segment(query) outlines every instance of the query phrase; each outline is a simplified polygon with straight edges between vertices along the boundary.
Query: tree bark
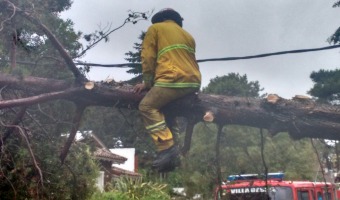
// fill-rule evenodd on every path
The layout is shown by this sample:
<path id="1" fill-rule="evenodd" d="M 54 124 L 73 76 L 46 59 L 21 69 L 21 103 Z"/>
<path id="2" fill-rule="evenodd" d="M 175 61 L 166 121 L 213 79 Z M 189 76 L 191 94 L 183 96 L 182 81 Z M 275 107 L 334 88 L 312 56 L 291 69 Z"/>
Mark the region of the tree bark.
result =
<path id="1" fill-rule="evenodd" d="M 81 119 L 85 108 L 81 105 L 77 105 L 76 113 L 73 119 L 73 125 L 70 132 L 70 135 L 69 135 L 67 140 L 61 153 L 60 156 L 61 163 L 64 163 L 66 157 L 71 146 L 75 139 L 77 131 L 78 131 L 80 124 Z"/>
<path id="2" fill-rule="evenodd" d="M 193 125 L 201 120 L 216 122 L 220 126 L 227 124 L 235 124 L 262 128 L 266 129 L 272 134 L 276 134 L 280 132 L 288 132 L 294 138 L 301 138 L 306 137 L 338 140 L 340 137 L 340 112 L 336 106 L 321 105 L 316 103 L 309 99 L 298 96 L 292 100 L 287 100 L 275 95 L 269 95 L 267 98 L 261 99 L 221 96 L 217 95 L 199 94 L 197 95 L 189 95 L 172 103 L 164 108 L 164 112 L 172 116 L 183 116 L 188 118 L 190 122 L 185 140 L 184 152 L 189 151 Z M 76 66 L 67 51 L 55 36 L 51 30 L 31 13 L 26 12 L 9 1 L 2 2 L 4 8 L 13 12 L 12 16 L 7 21 L 13 17 L 19 15 L 23 20 L 27 20 L 33 24 L 44 33 L 54 47 L 60 54 L 69 70 L 74 75 L 74 79 L 70 81 L 56 80 L 38 77 L 20 76 L 14 76 L 0 73 L 0 111 L 3 109 L 23 106 L 28 107 L 35 104 L 59 99 L 63 99 L 74 102 L 78 107 L 78 111 L 74 117 L 74 126 L 70 131 L 70 135 L 61 154 L 61 160 L 63 161 L 73 140 L 81 119 L 83 111 L 87 106 L 105 106 L 132 109 L 138 109 L 138 104 L 144 96 L 133 92 L 132 86 L 125 84 L 99 82 L 89 84 L 89 82 Z M 7 90 L 21 90 L 22 97 L 17 97 L 11 93 L 5 96 Z"/>
<path id="3" fill-rule="evenodd" d="M 209 111 L 213 116 L 213 122 L 220 124 L 235 124 L 255 127 L 267 129 L 272 134 L 276 134 L 280 132 L 288 132 L 294 138 L 298 139 L 303 137 L 329 139 L 336 140 L 340 139 L 340 112 L 337 106 L 318 104 L 310 99 L 305 99 L 298 96 L 290 100 L 281 98 L 276 95 L 270 95 L 266 98 L 261 99 L 259 98 L 233 97 L 228 96 L 201 94 L 189 95 L 170 104 L 163 111 L 174 116 L 184 116 L 198 121 L 202 120 L 205 113 Z M 92 106 L 114 106 L 118 108 L 137 109 L 139 101 L 143 98 L 143 93 L 141 95 L 133 93 L 132 86 L 123 84 L 113 83 L 109 84 L 101 82 L 95 83 L 93 89 L 85 89 L 85 84 L 76 86 L 65 81 L 32 77 L 28 77 L 22 78 L 4 74 L 0 74 L 1 79 L 0 84 L 1 88 L 29 91 L 29 93 L 34 95 L 19 99 L 8 99 L 0 101 L 0 109 L 21 106 L 27 106 L 43 102 L 59 99 L 65 99 L 73 102 L 77 105 Z"/>

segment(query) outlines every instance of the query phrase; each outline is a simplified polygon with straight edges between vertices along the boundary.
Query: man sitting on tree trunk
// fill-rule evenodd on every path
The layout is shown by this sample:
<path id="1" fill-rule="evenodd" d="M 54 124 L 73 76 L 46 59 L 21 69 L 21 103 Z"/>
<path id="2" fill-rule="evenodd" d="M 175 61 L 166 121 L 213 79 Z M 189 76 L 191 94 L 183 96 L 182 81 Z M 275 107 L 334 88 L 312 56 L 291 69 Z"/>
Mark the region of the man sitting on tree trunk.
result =
<path id="1" fill-rule="evenodd" d="M 179 163 L 178 155 L 179 153 L 177 145 L 174 142 L 173 135 L 167 125 L 163 113 L 159 110 L 170 102 L 191 93 L 195 93 L 199 90 L 201 82 L 201 76 L 195 56 L 195 42 L 192 36 L 182 28 L 182 18 L 179 13 L 172 9 L 163 9 L 152 17 L 152 24 L 148 29 L 143 42 L 141 56 L 142 61 L 143 83 L 137 84 L 134 88 L 134 92 L 139 93 L 144 90 L 149 90 L 139 105 L 139 109 L 145 126 L 157 148 L 157 156 L 151 166 L 161 172 L 173 171 Z"/>

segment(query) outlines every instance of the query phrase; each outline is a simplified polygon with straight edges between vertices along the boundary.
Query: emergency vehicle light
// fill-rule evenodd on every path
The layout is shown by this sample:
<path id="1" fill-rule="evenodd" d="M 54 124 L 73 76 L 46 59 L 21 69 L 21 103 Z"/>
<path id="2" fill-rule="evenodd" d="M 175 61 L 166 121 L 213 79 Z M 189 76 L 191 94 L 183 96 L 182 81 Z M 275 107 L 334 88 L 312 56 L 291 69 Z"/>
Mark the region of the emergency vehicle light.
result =
<path id="1" fill-rule="evenodd" d="M 228 176 L 227 180 L 230 181 L 247 180 L 265 179 L 266 178 L 264 174 L 241 174 L 239 175 L 232 175 Z M 267 175 L 267 179 L 277 179 L 282 180 L 284 177 L 284 173 L 280 172 L 276 173 L 268 173 Z"/>

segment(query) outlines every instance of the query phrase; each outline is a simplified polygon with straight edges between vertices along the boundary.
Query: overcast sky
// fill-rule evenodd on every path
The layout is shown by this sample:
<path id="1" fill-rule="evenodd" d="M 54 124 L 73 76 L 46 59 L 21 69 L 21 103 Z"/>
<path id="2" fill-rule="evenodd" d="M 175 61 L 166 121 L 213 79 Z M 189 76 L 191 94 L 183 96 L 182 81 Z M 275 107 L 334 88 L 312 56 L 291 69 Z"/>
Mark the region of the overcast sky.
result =
<path id="1" fill-rule="evenodd" d="M 158 11 L 164 8 L 172 8 L 178 11 L 184 19 L 183 28 L 192 34 L 196 41 L 196 59 L 245 56 L 282 51 L 323 47 L 331 45 L 326 41 L 340 25 L 340 8 L 331 8 L 336 0 L 311 1 L 307 0 L 190 0 L 75 0 L 70 11 L 62 13 L 62 17 L 71 19 L 75 24 L 75 30 L 85 33 L 90 33 L 102 26 L 110 24 L 114 27 L 120 26 L 128 15 L 128 10 L 144 12 L 153 10 Z M 199 63 L 203 78 L 202 87 L 206 86 L 212 78 L 233 72 L 248 76 L 249 81 L 258 81 L 266 93 L 275 93 L 282 97 L 289 99 L 297 94 L 306 95 L 313 84 L 309 77 L 310 73 L 322 69 L 333 69 L 340 68 L 340 49 L 307 53 L 276 56 L 246 60 L 211 62 Z M 83 57 L 83 61 L 105 64 L 113 64 L 126 63 L 124 54 L 131 50 L 134 42 L 139 42 L 138 36 L 151 25 L 150 21 L 141 21 L 136 24 L 128 24 L 111 35 L 109 43 L 102 43 L 94 48 Z M 90 80 L 104 80 L 109 77 L 117 81 L 126 80 L 133 77 L 126 73 L 127 69 L 103 68 L 93 68 L 89 76 Z"/>

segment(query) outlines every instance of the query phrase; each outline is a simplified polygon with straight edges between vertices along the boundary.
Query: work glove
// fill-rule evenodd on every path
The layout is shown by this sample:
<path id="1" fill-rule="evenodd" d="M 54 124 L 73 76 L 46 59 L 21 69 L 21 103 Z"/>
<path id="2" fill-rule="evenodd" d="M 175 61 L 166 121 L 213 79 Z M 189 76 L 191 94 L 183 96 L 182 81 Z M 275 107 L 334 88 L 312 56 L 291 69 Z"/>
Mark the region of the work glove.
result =
<path id="1" fill-rule="evenodd" d="M 135 94 L 136 93 L 139 94 L 145 90 L 147 90 L 148 89 L 145 83 L 140 83 L 136 85 L 135 85 L 133 90 Z"/>

